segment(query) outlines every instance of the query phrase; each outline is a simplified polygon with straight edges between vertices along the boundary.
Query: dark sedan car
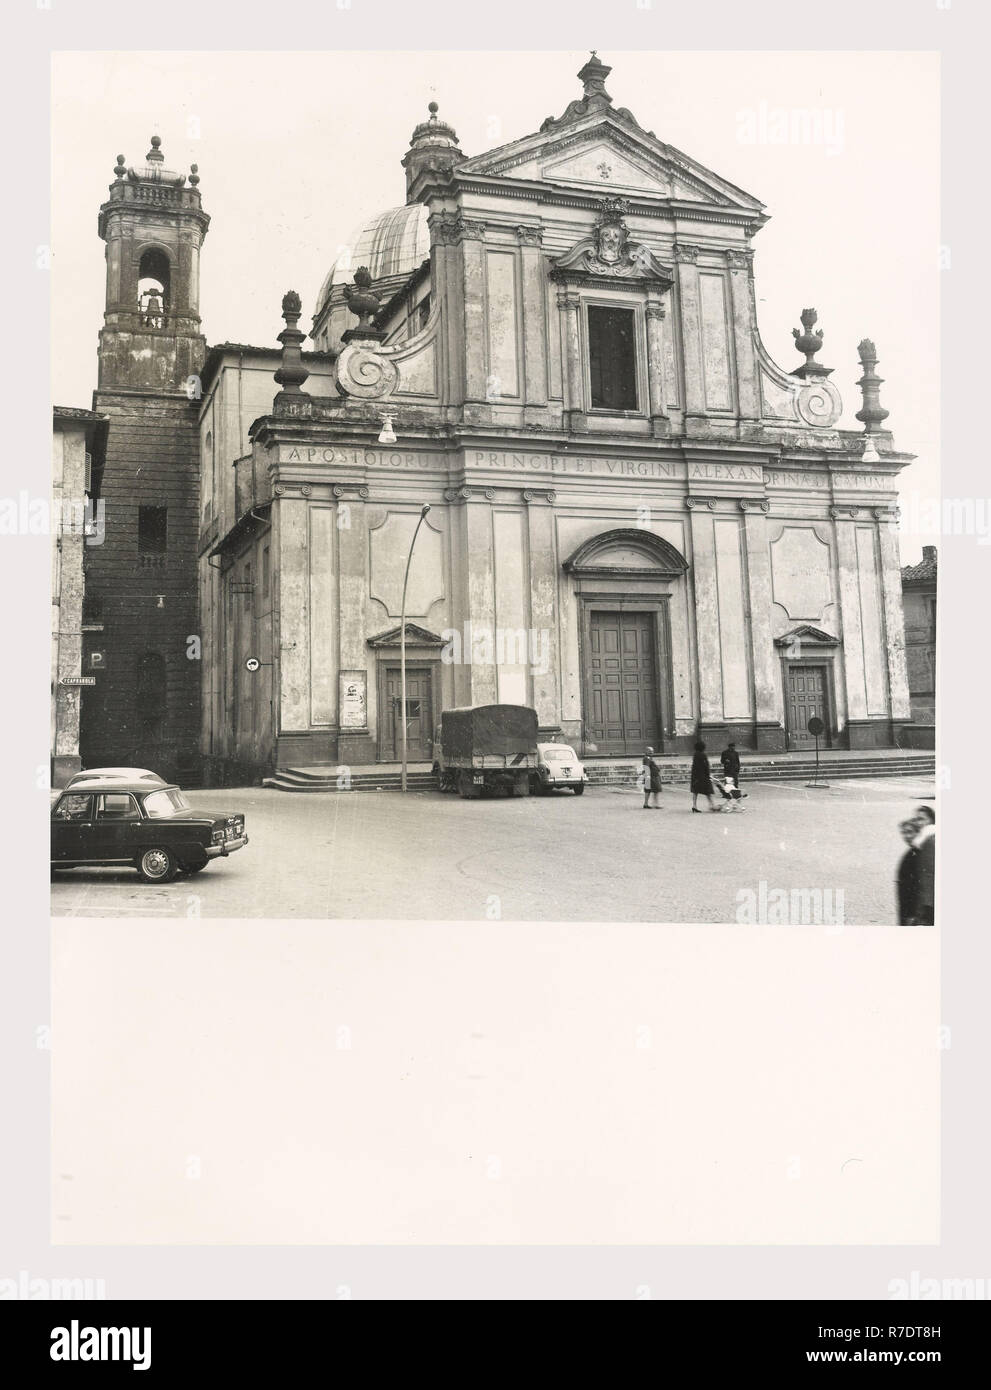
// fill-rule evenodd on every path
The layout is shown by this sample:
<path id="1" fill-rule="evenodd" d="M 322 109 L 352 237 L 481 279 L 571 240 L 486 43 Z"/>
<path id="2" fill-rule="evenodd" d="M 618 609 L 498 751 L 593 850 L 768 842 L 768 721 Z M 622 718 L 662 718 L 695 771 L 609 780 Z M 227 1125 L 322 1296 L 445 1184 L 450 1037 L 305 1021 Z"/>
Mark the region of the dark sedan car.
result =
<path id="1" fill-rule="evenodd" d="M 248 844 L 243 814 L 194 810 L 177 785 L 152 786 L 139 780 L 130 782 L 80 781 L 61 793 L 51 812 L 51 862 L 53 870 L 87 866 L 134 866 L 148 882 L 168 882 L 180 872 L 198 872 L 215 857 L 226 856 Z"/>

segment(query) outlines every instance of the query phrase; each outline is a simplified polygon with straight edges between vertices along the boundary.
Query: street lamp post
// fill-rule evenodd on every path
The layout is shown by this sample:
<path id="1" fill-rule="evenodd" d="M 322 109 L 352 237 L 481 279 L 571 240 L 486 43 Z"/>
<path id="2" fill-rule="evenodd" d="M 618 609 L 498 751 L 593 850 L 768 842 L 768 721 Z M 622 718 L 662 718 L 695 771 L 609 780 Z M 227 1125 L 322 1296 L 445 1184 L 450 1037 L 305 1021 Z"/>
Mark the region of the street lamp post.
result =
<path id="1" fill-rule="evenodd" d="M 400 636 L 401 690 L 401 790 L 404 794 L 407 790 L 407 737 L 406 658 L 406 604 L 408 580 L 414 548 L 419 530 L 430 509 L 430 504 L 422 504 L 420 516 L 411 541 L 407 561 L 402 594 Z"/>

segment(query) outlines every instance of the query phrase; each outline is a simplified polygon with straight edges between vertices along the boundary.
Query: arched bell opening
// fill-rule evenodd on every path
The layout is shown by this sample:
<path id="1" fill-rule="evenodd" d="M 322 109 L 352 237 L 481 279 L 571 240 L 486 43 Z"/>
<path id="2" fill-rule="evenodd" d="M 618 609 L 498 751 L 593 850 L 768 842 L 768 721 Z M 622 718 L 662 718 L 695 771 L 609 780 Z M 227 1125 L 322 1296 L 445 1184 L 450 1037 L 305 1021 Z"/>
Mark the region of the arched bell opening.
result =
<path id="1" fill-rule="evenodd" d="M 146 250 L 140 258 L 138 277 L 138 300 L 142 327 L 166 328 L 170 307 L 171 285 L 171 268 L 169 258 L 162 249 L 155 247 Z"/>

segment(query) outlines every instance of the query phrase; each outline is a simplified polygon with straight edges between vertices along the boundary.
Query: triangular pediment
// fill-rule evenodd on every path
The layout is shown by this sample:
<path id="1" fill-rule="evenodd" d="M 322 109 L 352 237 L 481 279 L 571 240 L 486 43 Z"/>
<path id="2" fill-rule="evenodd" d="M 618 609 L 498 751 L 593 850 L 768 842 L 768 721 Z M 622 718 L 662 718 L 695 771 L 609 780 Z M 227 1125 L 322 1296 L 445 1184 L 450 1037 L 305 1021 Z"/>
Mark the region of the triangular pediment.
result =
<path id="1" fill-rule="evenodd" d="M 457 178 L 499 177 L 559 188 L 563 191 L 594 191 L 601 196 L 624 194 L 760 214 L 764 206 L 757 200 L 674 148 L 664 144 L 651 133 L 624 123 L 613 112 L 596 113 L 565 127 L 539 132 L 468 160 L 458 167 Z"/>
<path id="2" fill-rule="evenodd" d="M 803 644 L 807 646 L 827 646 L 834 647 L 839 645 L 839 639 L 834 636 L 808 624 L 805 624 L 794 628 L 774 639 L 775 645 L 783 647 L 790 647 L 796 644 Z"/>
<path id="3" fill-rule="evenodd" d="M 417 647 L 442 648 L 445 644 L 445 638 L 408 620 L 405 624 L 405 640 L 407 648 Z M 372 648 L 396 648 L 400 647 L 401 626 L 397 625 L 367 639 L 367 645 Z"/>

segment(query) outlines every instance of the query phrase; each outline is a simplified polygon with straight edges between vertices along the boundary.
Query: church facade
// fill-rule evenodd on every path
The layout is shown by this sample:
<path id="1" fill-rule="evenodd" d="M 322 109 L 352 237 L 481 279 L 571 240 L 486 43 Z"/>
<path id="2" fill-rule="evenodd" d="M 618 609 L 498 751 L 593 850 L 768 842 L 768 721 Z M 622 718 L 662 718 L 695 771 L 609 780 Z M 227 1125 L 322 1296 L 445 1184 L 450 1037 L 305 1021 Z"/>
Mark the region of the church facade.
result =
<path id="1" fill-rule="evenodd" d="M 841 400 L 823 364 L 815 310 L 803 310 L 792 369 L 776 365 L 762 344 L 756 320 L 752 243 L 767 217 L 759 201 L 661 141 L 612 100 L 604 85 L 610 71 L 594 54 L 579 75 L 583 94 L 533 134 L 470 158 L 433 104 L 405 153 L 406 201 L 359 227 L 312 305 L 312 351 L 305 352 L 300 296 L 286 293 L 278 350 L 225 344 L 206 355 L 198 403 L 198 622 L 202 756 L 211 779 L 235 781 L 281 769 L 396 761 L 405 717 L 411 760 L 430 761 L 441 709 L 496 701 L 531 704 L 546 737 L 564 737 L 586 756 L 688 751 L 697 738 L 771 751 L 812 747 L 809 719 L 822 719 L 826 746 L 891 747 L 910 718 L 896 521 L 897 477 L 913 456 L 897 452 L 880 403 L 874 344 L 861 342 L 860 429 L 840 429 Z M 399 675 L 404 582 L 408 676 L 404 704 Z"/>

